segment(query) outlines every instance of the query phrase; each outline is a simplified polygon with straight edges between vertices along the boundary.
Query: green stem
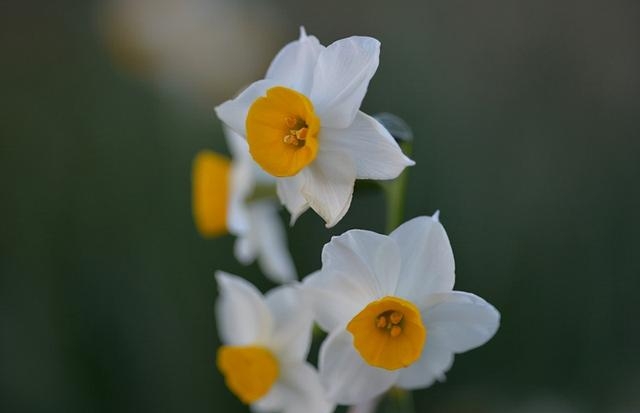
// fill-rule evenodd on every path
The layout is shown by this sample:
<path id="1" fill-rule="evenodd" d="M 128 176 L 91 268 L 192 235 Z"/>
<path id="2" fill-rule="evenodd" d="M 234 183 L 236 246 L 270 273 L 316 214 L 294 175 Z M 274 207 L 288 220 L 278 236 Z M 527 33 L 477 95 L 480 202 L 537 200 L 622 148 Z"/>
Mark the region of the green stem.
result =
<path id="1" fill-rule="evenodd" d="M 405 169 L 395 180 L 382 183 L 386 195 L 387 203 L 387 233 L 389 233 L 399 226 L 403 222 L 404 212 L 405 195 L 408 176 L 408 169 Z M 404 153 L 409 157 L 411 153 L 411 142 L 403 142 L 400 146 Z"/>
<path id="2" fill-rule="evenodd" d="M 409 391 L 397 388 L 393 388 L 388 391 L 386 396 L 383 401 L 379 406 L 376 413 L 415 413 L 415 407 L 411 391 Z"/>
<path id="3" fill-rule="evenodd" d="M 245 200 L 248 202 L 258 201 L 260 200 L 272 198 L 277 198 L 276 188 L 275 185 L 259 185 L 261 184 L 255 186 L 253 193 Z"/>

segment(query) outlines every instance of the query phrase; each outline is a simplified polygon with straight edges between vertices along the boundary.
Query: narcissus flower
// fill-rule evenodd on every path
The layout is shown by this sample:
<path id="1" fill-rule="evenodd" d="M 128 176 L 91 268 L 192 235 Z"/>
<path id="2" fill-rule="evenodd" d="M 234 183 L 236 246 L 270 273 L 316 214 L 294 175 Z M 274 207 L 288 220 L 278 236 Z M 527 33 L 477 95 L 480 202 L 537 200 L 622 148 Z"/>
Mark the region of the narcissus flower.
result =
<path id="1" fill-rule="evenodd" d="M 194 160 L 192 170 L 192 198 L 193 214 L 197 229 L 205 237 L 213 237 L 229 232 L 237 237 L 234 253 L 237 259 L 244 264 L 250 264 L 257 258 L 263 272 L 272 280 L 279 283 L 291 281 L 297 278 L 294 265 L 288 250 L 285 231 L 278 213 L 279 206 L 275 197 L 274 179 L 263 172 L 255 163 L 249 154 L 246 141 L 232 130 L 226 129 L 225 133 L 232 157 L 232 161 L 224 156 L 208 150 L 201 151 Z M 259 189 L 268 192 L 273 190 L 273 197 L 256 194 Z"/>
<path id="2" fill-rule="evenodd" d="M 442 380 L 453 363 L 453 355 L 482 345 L 494 335 L 498 328 L 500 315 L 497 310 L 481 298 L 469 293 L 452 291 L 455 279 L 453 254 L 445 230 L 435 217 L 418 217 L 403 224 L 388 236 L 362 230 L 352 230 L 332 239 L 322 250 L 322 269 L 304 280 L 304 290 L 313 307 L 317 323 L 330 334 L 322 345 L 319 358 L 320 376 L 331 400 L 341 404 L 356 404 L 371 399 L 394 385 L 406 389 L 416 389 L 430 386 L 436 380 Z"/>
<path id="3" fill-rule="evenodd" d="M 237 97 L 217 107 L 216 112 L 222 121 L 246 138 L 253 158 L 268 173 L 276 177 L 279 198 L 292 215 L 292 222 L 311 206 L 326 222 L 327 228 L 335 225 L 346 213 L 350 206 L 355 179 L 392 179 L 398 176 L 405 167 L 414 164 L 402 152 L 388 131 L 374 119 L 359 110 L 370 80 L 378 67 L 380 43 L 371 37 L 352 37 L 340 40 L 324 48 L 314 36 L 308 36 L 302 28 L 299 40 L 289 43 L 277 55 L 271 64 L 264 79 L 253 83 Z"/>
<path id="4" fill-rule="evenodd" d="M 216 311 L 220 337 L 224 345 L 219 348 L 217 355 L 217 366 L 224 376 L 227 386 L 237 397 L 256 411 L 294 413 L 329 413 L 334 406 L 326 400 L 316 370 L 305 361 L 310 347 L 312 321 L 311 312 L 299 295 L 296 286 L 283 286 L 269 292 L 265 297 L 252 285 L 244 279 L 218 271 L 216 275 L 220 293 Z"/>

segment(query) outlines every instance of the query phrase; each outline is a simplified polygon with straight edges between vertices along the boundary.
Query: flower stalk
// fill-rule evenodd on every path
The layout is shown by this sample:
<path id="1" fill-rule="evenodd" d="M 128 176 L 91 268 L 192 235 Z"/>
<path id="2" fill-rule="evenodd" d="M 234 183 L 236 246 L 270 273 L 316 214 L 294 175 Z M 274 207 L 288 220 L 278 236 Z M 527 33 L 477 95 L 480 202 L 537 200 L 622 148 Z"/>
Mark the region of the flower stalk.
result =
<path id="1" fill-rule="evenodd" d="M 382 182 L 381 184 L 385 194 L 387 206 L 386 220 L 387 224 L 386 231 L 389 234 L 403 222 L 406 188 L 408 177 L 408 169 L 405 169 L 397 178 L 391 181 Z M 403 152 L 407 157 L 411 156 L 412 148 L 412 144 L 410 141 L 406 141 L 399 144 Z"/>
<path id="2" fill-rule="evenodd" d="M 377 413 L 415 413 L 415 408 L 412 392 L 410 391 L 398 388 L 393 388 L 388 391 L 386 396 L 377 409 Z"/>

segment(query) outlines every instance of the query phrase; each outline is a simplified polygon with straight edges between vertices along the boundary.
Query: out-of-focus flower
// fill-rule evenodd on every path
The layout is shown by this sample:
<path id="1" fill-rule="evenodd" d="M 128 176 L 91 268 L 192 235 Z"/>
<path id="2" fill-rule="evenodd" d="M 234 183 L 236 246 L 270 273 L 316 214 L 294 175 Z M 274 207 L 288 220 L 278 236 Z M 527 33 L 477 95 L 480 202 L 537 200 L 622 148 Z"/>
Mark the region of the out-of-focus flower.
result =
<path id="1" fill-rule="evenodd" d="M 229 193 L 229 186 L 231 162 L 227 157 L 208 150 L 202 150 L 195 157 L 192 167 L 192 210 L 196 227 L 203 237 L 213 237 L 227 233 L 227 226 L 226 222 Z"/>
<path id="2" fill-rule="evenodd" d="M 208 150 L 201 151 L 194 160 L 192 171 L 192 201 L 194 220 L 198 231 L 205 237 L 213 237 L 229 232 L 237 237 L 235 245 L 235 256 L 242 263 L 246 265 L 257 259 L 262 271 L 274 282 L 283 283 L 297 279 L 295 268 L 287 246 L 286 234 L 278 213 L 279 207 L 274 197 L 268 197 L 269 189 L 273 193 L 274 179 L 262 172 L 249 155 L 246 141 L 234 132 L 226 128 L 225 133 L 232 156 L 232 160 Z M 268 194 L 257 194 L 261 191 Z"/>
<path id="3" fill-rule="evenodd" d="M 379 122 L 359 110 L 370 80 L 378 67 L 380 43 L 375 39 L 368 37 L 351 37 L 337 41 L 327 47 L 322 46 L 314 36 L 308 36 L 302 28 L 299 40 L 290 43 L 281 50 L 270 65 L 265 78 L 252 84 L 237 97 L 217 107 L 216 111 L 221 120 L 247 139 L 252 156 L 265 171 L 277 178 L 277 188 L 280 199 L 292 215 L 292 222 L 310 207 L 326 221 L 327 228 L 334 225 L 349 211 L 355 179 L 392 179 L 398 176 L 405 167 L 415 164 L 404 155 L 391 135 Z"/>
<path id="4" fill-rule="evenodd" d="M 216 311 L 219 331 L 223 346 L 218 349 L 217 364 L 230 390 L 245 403 L 250 404 L 257 411 L 281 411 L 287 413 L 329 413 L 334 406 L 326 400 L 315 369 L 305 361 L 310 347 L 312 321 L 311 312 L 299 295 L 296 286 L 283 286 L 273 290 L 263 297 L 255 287 L 245 280 L 219 271 L 216 275 L 220 293 Z"/>
<path id="5" fill-rule="evenodd" d="M 453 362 L 453 355 L 482 345 L 494 335 L 499 325 L 499 314 L 495 308 L 479 297 L 469 293 L 452 291 L 455 279 L 453 254 L 445 230 L 435 217 L 419 217 L 406 222 L 388 236 L 362 230 L 352 230 L 332 239 L 322 250 L 322 269 L 305 279 L 304 290 L 312 305 L 319 326 L 330 333 L 320 349 L 319 367 L 321 378 L 331 400 L 341 404 L 357 404 L 376 396 L 394 385 L 407 390 L 428 387 L 436 380 L 442 380 Z"/>
<path id="6" fill-rule="evenodd" d="M 261 69 L 283 37 L 285 22 L 280 18 L 282 14 L 272 2 L 253 2 L 230 0 L 108 0 L 100 3 L 99 27 L 111 56 L 118 67 L 136 75 L 153 81 L 161 88 L 179 96 L 211 106 L 211 101 L 217 101 L 236 91 L 238 84 L 244 84 L 259 75 Z M 241 52 L 252 47 L 252 53 Z"/>

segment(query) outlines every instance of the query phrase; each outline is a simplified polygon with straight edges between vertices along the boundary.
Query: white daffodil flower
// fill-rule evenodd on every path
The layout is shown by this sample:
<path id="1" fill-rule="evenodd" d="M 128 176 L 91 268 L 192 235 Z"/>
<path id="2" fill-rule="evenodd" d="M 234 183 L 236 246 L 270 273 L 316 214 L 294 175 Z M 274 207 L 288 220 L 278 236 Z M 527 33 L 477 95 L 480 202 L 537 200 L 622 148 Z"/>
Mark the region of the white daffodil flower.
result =
<path id="1" fill-rule="evenodd" d="M 264 296 L 251 284 L 242 278 L 217 271 L 216 276 L 220 294 L 216 309 L 218 328 L 223 345 L 217 351 L 217 366 L 224 376 L 227 386 L 238 398 L 258 412 L 311 413 L 329 413 L 335 407 L 326 399 L 315 368 L 305 361 L 311 344 L 312 315 L 309 309 L 301 298 L 296 286 L 281 286 Z"/>
<path id="2" fill-rule="evenodd" d="M 232 130 L 225 128 L 225 134 L 232 157 L 231 161 L 222 155 L 209 151 L 201 151 L 194 160 L 193 169 L 193 210 L 196 226 L 201 234 L 207 238 L 229 232 L 237 237 L 234 249 L 236 259 L 247 266 L 257 259 L 262 270 L 273 282 L 284 283 L 297 279 L 295 267 L 287 246 L 286 234 L 278 213 L 279 206 L 275 198 L 262 198 L 252 199 L 257 188 L 267 188 L 275 185 L 274 178 L 266 174 L 255 164 L 249 153 L 246 141 Z"/>
<path id="3" fill-rule="evenodd" d="M 316 320 L 329 335 L 320 348 L 319 363 L 320 376 L 330 399 L 340 404 L 357 404 L 373 398 L 393 386 L 408 389 L 429 387 L 435 380 L 444 380 L 444 373 L 452 366 L 454 353 L 464 352 L 486 343 L 497 331 L 500 316 L 497 310 L 481 298 L 466 292 L 452 291 L 455 279 L 453 254 L 445 230 L 435 217 L 418 217 L 403 224 L 388 236 L 362 230 L 352 230 L 332 239 L 324 248 L 322 254 L 322 269 L 304 279 L 304 291 L 313 308 Z"/>
<path id="4" fill-rule="evenodd" d="M 393 179 L 414 162 L 405 156 L 388 131 L 373 118 L 359 110 L 370 80 L 378 67 L 380 44 L 378 40 L 368 37 L 351 37 L 337 41 L 326 47 L 322 46 L 316 37 L 307 35 L 302 27 L 299 40 L 289 43 L 277 55 L 270 65 L 265 78 L 250 85 L 239 96 L 216 107 L 216 113 L 223 122 L 247 139 L 251 155 L 264 170 L 277 178 L 277 190 L 281 201 L 291 213 L 291 222 L 310 207 L 324 219 L 327 227 L 334 226 L 346 213 L 350 206 L 355 179 Z"/>

